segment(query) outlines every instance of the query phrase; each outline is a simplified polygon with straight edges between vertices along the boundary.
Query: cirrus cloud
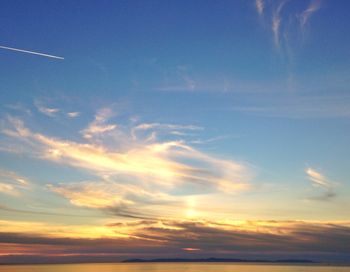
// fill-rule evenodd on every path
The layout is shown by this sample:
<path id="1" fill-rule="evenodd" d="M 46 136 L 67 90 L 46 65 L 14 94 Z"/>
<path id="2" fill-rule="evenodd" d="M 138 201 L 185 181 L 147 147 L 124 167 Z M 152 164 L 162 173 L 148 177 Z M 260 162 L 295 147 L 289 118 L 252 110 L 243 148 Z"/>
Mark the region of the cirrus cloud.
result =
<path id="1" fill-rule="evenodd" d="M 152 123 L 145 123 L 133 124 L 127 127 L 119 125 L 117 130 L 98 131 L 99 136 L 92 132 L 93 126 L 110 126 L 117 127 L 117 125 L 108 121 L 113 113 L 107 109 L 99 110 L 93 121 L 83 132 L 84 139 L 77 141 L 61 139 L 34 132 L 26 126 L 20 119 L 9 117 L 2 131 L 10 141 L 14 142 L 19 146 L 29 155 L 40 159 L 81 169 L 96 177 L 94 181 L 84 182 L 77 182 L 73 181 L 69 184 L 59 184 L 57 180 L 49 186 L 50 190 L 68 199 L 70 203 L 76 206 L 103 210 L 118 215 L 128 215 L 138 217 L 148 217 L 150 213 L 148 206 L 153 205 L 152 207 L 163 205 L 173 211 L 178 202 L 187 202 L 182 196 L 197 194 L 211 194 L 215 193 L 232 194 L 249 189 L 252 171 L 245 163 L 217 157 L 199 150 L 187 143 L 185 139 L 167 140 L 159 140 L 157 136 L 150 138 L 149 134 L 154 135 L 171 133 L 175 130 L 202 130 L 199 126 Z M 156 214 L 162 217 L 164 209 L 158 209 Z M 92 138 L 86 137 L 88 130 Z M 108 137 L 112 137 L 112 145 L 110 142 Z M 173 134 L 174 137 L 183 136 Z"/>
<path id="2" fill-rule="evenodd" d="M 329 200 L 335 197 L 337 195 L 334 191 L 334 187 L 335 183 L 331 181 L 327 178 L 321 173 L 315 169 L 310 167 L 304 170 L 312 184 L 315 186 L 320 188 L 324 191 L 322 195 L 316 197 L 312 197 L 312 199 L 319 200 Z"/>

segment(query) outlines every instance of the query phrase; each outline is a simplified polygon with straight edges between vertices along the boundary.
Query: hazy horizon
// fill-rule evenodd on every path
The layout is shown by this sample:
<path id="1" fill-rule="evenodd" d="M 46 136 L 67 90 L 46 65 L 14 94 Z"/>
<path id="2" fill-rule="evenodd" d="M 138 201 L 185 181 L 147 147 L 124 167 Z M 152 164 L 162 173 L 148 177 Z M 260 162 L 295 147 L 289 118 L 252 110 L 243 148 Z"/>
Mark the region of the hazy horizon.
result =
<path id="1" fill-rule="evenodd" d="M 0 263 L 106 262 L 137 258 L 237 258 L 251 260 L 305 259 L 320 262 L 342 263 L 350 261 L 350 177 L 349 173 L 350 135 L 350 32 L 349 1 L 341 0 L 210 0 L 86 1 L 3 0 L 0 11 L 0 250 Z"/>
<path id="2" fill-rule="evenodd" d="M 0 271 L 13 272 L 44 272 L 48 271 L 57 272 L 73 272 L 79 269 L 88 272 L 100 271 L 107 272 L 113 272 L 117 271 L 124 272 L 136 272 L 147 271 L 151 272 L 162 271 L 175 272 L 180 271 L 203 272 L 211 272 L 219 270 L 225 272 L 231 271 L 244 272 L 253 271 L 262 272 L 293 272 L 297 271 L 302 272 L 341 272 L 349 271 L 349 267 L 343 266 L 314 266 L 276 265 L 238 264 L 221 263 L 217 264 L 211 263 L 207 264 L 201 263 L 180 263 L 172 264 L 166 263 L 158 264 L 160 263 L 146 264 L 122 264 L 91 264 L 41 265 L 0 265 Z"/>

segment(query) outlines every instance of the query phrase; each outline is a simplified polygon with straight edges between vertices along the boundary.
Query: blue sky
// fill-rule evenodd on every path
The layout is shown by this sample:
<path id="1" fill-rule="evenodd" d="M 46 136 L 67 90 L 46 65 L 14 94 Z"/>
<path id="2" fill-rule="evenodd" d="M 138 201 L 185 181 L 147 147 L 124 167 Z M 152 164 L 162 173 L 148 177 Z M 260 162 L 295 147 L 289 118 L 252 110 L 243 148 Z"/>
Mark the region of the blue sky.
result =
<path id="1" fill-rule="evenodd" d="M 350 185 L 348 170 L 350 101 L 349 87 L 350 55 L 349 2 L 339 0 L 280 0 L 232 1 L 75 1 L 4 1 L 0 13 L 1 36 L 0 41 L 1 120 L 0 169 L 1 218 L 5 225 L 28 224 L 28 228 L 52 237 L 57 224 L 63 222 L 66 227 L 90 224 L 97 228 L 118 220 L 126 224 L 133 218 L 141 220 L 153 215 L 152 220 L 184 220 L 191 221 L 210 220 L 219 224 L 220 220 L 280 220 L 282 228 L 287 220 L 317 221 L 322 228 L 328 221 L 349 228 L 348 216 Z M 211 249 L 204 244 L 198 250 L 209 254 Z M 38 55 L 32 53 L 42 53 L 62 58 Z M 52 224 L 43 230 L 39 224 Z M 77 235 L 67 231 L 64 237 Z M 5 47 L 31 51 L 20 52 Z M 137 231 L 128 225 L 127 232 Z"/>

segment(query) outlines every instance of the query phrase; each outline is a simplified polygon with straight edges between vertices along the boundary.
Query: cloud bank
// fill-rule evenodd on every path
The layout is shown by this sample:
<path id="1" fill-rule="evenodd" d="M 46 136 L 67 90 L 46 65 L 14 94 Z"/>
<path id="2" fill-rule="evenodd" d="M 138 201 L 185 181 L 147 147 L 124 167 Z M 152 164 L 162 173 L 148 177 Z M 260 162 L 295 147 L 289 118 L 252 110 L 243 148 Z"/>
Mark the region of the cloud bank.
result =
<path id="1" fill-rule="evenodd" d="M 73 226 L 63 228 L 52 226 L 39 225 L 35 226 L 31 223 L 31 232 L 26 232 L 28 225 L 23 224 L 21 233 L 15 232 L 19 225 L 12 224 L 12 232 L 2 226 L 7 222 L 1 221 L 0 244 L 5 245 L 0 248 L 0 260 L 4 262 L 13 260 L 12 254 L 17 254 L 19 260 L 27 255 L 33 259 L 45 260 L 45 257 L 57 258 L 66 256 L 66 260 L 72 255 L 77 256 L 81 260 L 98 260 L 101 255 L 108 256 L 107 261 L 120 260 L 133 256 L 150 258 L 176 256 L 188 257 L 203 256 L 244 256 L 248 259 L 252 256 L 260 256 L 260 258 L 283 258 L 283 256 L 299 256 L 304 259 L 308 255 L 313 256 L 315 260 L 330 261 L 338 251 L 348 256 L 350 252 L 350 247 L 348 242 L 350 238 L 350 222 L 328 222 L 278 221 L 224 221 L 216 222 L 212 221 L 164 220 L 139 220 L 135 221 L 110 223 L 99 229 L 93 229 L 96 235 L 92 238 L 87 229 L 81 226 L 80 237 L 71 238 L 77 228 Z M 52 233 L 42 233 L 48 226 Z M 187 248 L 196 249 L 188 251 Z M 1 252 L 7 252 L 3 256 Z"/>

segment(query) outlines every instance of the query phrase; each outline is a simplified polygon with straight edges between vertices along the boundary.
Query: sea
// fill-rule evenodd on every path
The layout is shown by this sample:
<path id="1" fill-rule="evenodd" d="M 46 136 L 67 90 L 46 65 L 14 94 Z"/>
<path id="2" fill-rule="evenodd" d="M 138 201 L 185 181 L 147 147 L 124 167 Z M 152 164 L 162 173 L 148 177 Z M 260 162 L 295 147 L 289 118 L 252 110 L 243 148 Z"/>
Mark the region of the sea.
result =
<path id="1" fill-rule="evenodd" d="M 316 265 L 300 265 L 294 264 L 290 265 L 286 264 L 261 264 L 247 263 L 243 264 L 231 263 L 115 263 L 113 264 L 61 264 L 39 265 L 0 265 L 0 272 L 346 272 L 350 272 L 350 266 Z"/>

